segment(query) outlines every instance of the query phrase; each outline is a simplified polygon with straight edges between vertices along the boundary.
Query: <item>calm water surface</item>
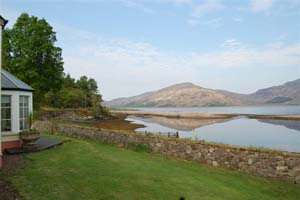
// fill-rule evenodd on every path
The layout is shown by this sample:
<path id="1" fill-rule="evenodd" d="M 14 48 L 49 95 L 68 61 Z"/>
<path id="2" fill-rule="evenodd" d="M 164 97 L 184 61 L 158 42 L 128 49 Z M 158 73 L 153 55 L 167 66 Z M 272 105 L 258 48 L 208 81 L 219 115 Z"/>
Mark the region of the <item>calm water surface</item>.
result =
<path id="1" fill-rule="evenodd" d="M 142 124 L 147 127 L 137 129 L 138 132 L 157 132 L 166 133 L 170 132 L 174 133 L 178 131 L 180 138 L 190 138 L 196 140 L 202 140 L 222 143 L 243 146 L 251 146 L 268 148 L 293 152 L 300 152 L 300 125 L 299 121 L 271 120 L 260 120 L 244 118 L 237 118 L 229 120 L 206 120 L 174 119 L 159 117 L 154 117 L 142 118 L 133 116 L 126 118 L 134 123 Z"/>
<path id="2" fill-rule="evenodd" d="M 299 115 L 300 113 L 300 106 L 298 105 L 264 105 L 262 106 L 227 106 L 205 107 L 145 107 L 133 108 L 135 109 L 149 111 L 197 111 L 201 112 L 218 113 L 228 113 L 249 114 L 280 114 L 284 115 L 286 114 Z"/>

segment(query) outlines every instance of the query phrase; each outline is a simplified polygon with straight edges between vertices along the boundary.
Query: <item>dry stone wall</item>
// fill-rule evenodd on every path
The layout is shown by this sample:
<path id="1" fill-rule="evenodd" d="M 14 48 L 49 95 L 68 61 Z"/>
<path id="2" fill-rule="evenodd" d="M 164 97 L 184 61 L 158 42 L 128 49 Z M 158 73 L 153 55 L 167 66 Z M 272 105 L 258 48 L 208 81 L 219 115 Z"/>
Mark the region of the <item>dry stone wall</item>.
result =
<path id="1" fill-rule="evenodd" d="M 40 121 L 35 123 L 34 127 L 40 131 L 57 132 L 69 136 L 78 136 L 98 140 L 102 142 L 127 146 L 134 144 L 138 145 L 139 144 L 146 145 L 151 151 L 158 152 L 164 155 L 177 157 L 182 159 L 195 161 L 201 163 L 205 163 L 217 167 L 222 167 L 234 169 L 259 176 L 276 178 L 286 180 L 293 183 L 300 184 L 300 154 L 272 151 L 261 150 L 259 149 L 234 147 L 220 144 L 213 144 L 200 141 L 198 142 L 173 138 L 168 138 L 157 136 L 106 130 L 62 124 L 54 124 L 47 121 Z"/>

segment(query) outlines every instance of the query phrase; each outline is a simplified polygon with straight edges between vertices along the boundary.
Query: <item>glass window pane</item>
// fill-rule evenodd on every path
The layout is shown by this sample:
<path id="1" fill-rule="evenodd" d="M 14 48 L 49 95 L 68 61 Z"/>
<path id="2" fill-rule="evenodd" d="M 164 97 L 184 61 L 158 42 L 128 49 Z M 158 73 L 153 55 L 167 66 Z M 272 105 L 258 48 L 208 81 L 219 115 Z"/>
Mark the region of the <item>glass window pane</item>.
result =
<path id="1" fill-rule="evenodd" d="M 11 101 L 11 100 L 10 96 L 4 95 L 2 95 L 1 98 L 1 107 L 10 107 Z"/>
<path id="2" fill-rule="evenodd" d="M 5 112 L 3 107 L 1 110 L 1 119 L 5 119 Z"/>
<path id="3" fill-rule="evenodd" d="M 10 99 L 10 97 L 5 95 L 2 95 L 2 103 L 9 103 Z"/>
<path id="4" fill-rule="evenodd" d="M 25 129 L 23 127 L 23 121 L 24 120 L 20 119 L 20 125 L 19 123 L 20 127 L 19 126 L 20 130 L 21 130 Z"/>
<path id="5" fill-rule="evenodd" d="M 29 105 L 29 98 L 30 97 L 26 96 L 24 98 L 24 107 L 28 107 Z"/>
<path id="6" fill-rule="evenodd" d="M 20 116 L 19 114 L 20 118 L 24 118 L 24 115 L 23 108 L 20 108 L 19 110 L 20 114 L 19 112 Z"/>
<path id="7" fill-rule="evenodd" d="M 2 108 L 1 113 L 1 115 L 2 119 L 11 119 L 11 109 L 9 108 Z"/>
<path id="8" fill-rule="evenodd" d="M 20 108 L 23 107 L 23 97 L 21 95 L 19 98 L 19 104 Z"/>
<path id="9" fill-rule="evenodd" d="M 29 109 L 29 97 L 27 96 L 21 96 L 19 97 L 20 107 L 19 111 L 20 121 L 20 130 L 28 129 L 29 126 L 28 125 Z"/>
<path id="10" fill-rule="evenodd" d="M 11 131 L 11 120 L 1 120 L 1 131 Z"/>
<path id="11" fill-rule="evenodd" d="M 29 110 L 28 107 L 24 109 L 24 118 L 28 118 L 29 114 Z"/>
<path id="12" fill-rule="evenodd" d="M 3 131 L 11 131 L 11 97 L 7 95 L 2 95 L 1 98 L 1 126 L 2 124 L 1 129 Z"/>
<path id="13" fill-rule="evenodd" d="M 1 120 L 1 131 L 5 131 L 5 121 L 3 120 Z"/>
<path id="14" fill-rule="evenodd" d="M 6 120 L 6 131 L 11 131 L 11 120 Z"/>

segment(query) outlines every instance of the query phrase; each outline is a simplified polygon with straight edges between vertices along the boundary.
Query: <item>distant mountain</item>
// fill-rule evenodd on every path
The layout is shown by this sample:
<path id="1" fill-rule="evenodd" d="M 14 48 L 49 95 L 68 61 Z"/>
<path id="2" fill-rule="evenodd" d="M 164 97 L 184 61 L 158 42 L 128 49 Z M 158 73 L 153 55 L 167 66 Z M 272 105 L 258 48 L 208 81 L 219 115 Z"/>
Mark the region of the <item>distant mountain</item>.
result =
<path id="1" fill-rule="evenodd" d="M 296 79 L 298 80 L 288 82 L 284 84 L 279 86 L 275 86 L 259 90 L 258 91 L 254 93 L 249 95 L 249 99 L 252 100 L 259 102 L 266 103 L 275 103 L 296 104 L 300 104 L 300 79 Z"/>
<path id="2" fill-rule="evenodd" d="M 121 98 L 106 102 L 105 101 L 105 105 L 113 107 L 142 107 L 140 106 L 149 107 L 166 107 L 170 106 L 181 107 L 206 106 L 225 105 L 239 105 L 245 103 L 237 99 L 233 98 L 225 95 L 215 90 L 203 88 L 195 85 L 191 83 L 181 83 L 167 87 L 157 91 L 145 93 L 141 95 L 136 96 L 127 98 Z"/>
<path id="3" fill-rule="evenodd" d="M 279 86 L 275 86 L 258 90 L 254 93 L 250 94 L 242 94 L 230 92 L 229 91 L 219 90 L 218 91 L 230 97 L 240 99 L 240 100 L 245 102 L 246 101 L 255 104 L 300 104 L 300 79 L 296 79 L 298 80 L 291 81 Z"/>
<path id="4" fill-rule="evenodd" d="M 149 92 L 136 96 L 125 98 L 120 98 L 105 102 L 104 105 L 112 107 L 184 107 L 207 106 L 239 105 L 260 104 L 272 104 L 276 103 L 285 104 L 300 104 L 300 79 L 294 81 L 288 82 L 280 86 L 276 86 L 259 90 L 257 92 L 250 94 L 240 94 L 222 90 L 216 90 L 204 88 L 190 83 L 183 83 L 170 86 L 157 91 Z"/>

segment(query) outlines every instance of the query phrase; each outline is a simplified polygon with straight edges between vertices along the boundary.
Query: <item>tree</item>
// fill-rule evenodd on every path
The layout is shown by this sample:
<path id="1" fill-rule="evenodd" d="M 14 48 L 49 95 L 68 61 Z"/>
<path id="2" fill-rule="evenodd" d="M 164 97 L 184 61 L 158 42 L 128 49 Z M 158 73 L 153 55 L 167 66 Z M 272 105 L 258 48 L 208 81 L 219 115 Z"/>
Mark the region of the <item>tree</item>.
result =
<path id="1" fill-rule="evenodd" d="M 64 76 L 63 81 L 63 87 L 66 88 L 76 88 L 76 83 L 75 79 L 70 76 L 70 74 L 68 74 Z"/>
<path id="2" fill-rule="evenodd" d="M 105 110 L 101 107 L 102 98 L 101 94 L 99 94 L 97 82 L 93 78 L 89 78 L 85 76 L 80 77 L 77 81 L 68 74 L 66 76 L 64 73 L 63 81 L 63 85 L 61 91 L 52 91 L 48 92 L 45 96 L 45 102 L 44 100 L 45 105 L 52 107 L 63 108 L 89 108 L 93 107 L 93 109 L 97 110 L 97 113 L 104 113 Z"/>
<path id="3" fill-rule="evenodd" d="M 56 38 L 56 34 L 51 26 L 50 26 L 45 19 L 39 19 L 36 17 L 23 13 L 18 18 L 12 29 L 8 29 L 4 30 L 3 39 L 3 67 L 20 79 L 32 86 L 35 90 L 34 94 L 35 106 L 39 106 L 42 102 L 44 95 L 50 91 L 59 91 L 62 86 L 63 80 L 63 70 L 62 49 L 55 46 Z"/>
<path id="4" fill-rule="evenodd" d="M 47 106 L 49 106 L 57 108 L 81 108 L 85 106 L 85 100 L 86 96 L 85 92 L 79 89 L 75 88 L 64 88 L 57 92 L 50 92 L 45 95 L 45 102 Z"/>
<path id="5" fill-rule="evenodd" d="M 11 62 L 12 46 L 10 42 L 11 42 L 11 31 L 10 29 L 6 29 L 3 31 L 2 46 L 3 46 L 2 51 L 2 67 L 3 67 L 8 70 L 11 65 Z"/>
<path id="6" fill-rule="evenodd" d="M 76 84 L 78 88 L 83 90 L 87 92 L 88 93 L 96 93 L 94 94 L 98 93 L 98 87 L 97 83 L 93 78 L 89 78 L 85 76 L 81 76 L 79 80 L 76 83 Z"/>

